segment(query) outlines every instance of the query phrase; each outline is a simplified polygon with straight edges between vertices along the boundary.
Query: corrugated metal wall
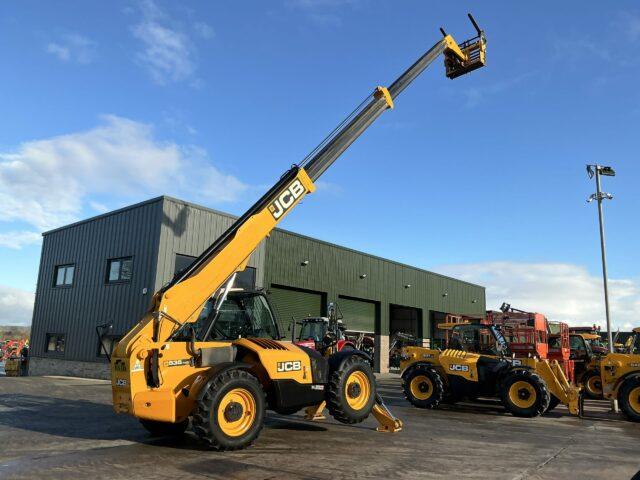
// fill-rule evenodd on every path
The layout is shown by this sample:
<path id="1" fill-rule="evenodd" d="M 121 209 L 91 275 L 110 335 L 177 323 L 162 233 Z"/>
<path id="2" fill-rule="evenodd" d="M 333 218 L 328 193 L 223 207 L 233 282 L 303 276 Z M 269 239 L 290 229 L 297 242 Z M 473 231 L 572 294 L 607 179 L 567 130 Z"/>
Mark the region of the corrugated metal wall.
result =
<path id="1" fill-rule="evenodd" d="M 165 197 L 162 213 L 160 236 L 160 241 L 155 288 L 156 290 L 173 277 L 176 254 L 198 256 L 208 247 L 232 224 L 236 217 L 175 199 Z M 250 259 L 249 266 L 256 268 L 256 285 L 261 287 L 263 279 L 264 251 L 264 241 L 254 253 Z"/>
<path id="2" fill-rule="evenodd" d="M 381 302 L 380 321 L 382 334 L 389 334 L 389 304 L 422 308 L 423 331 L 426 338 L 429 331 L 429 311 L 437 311 L 483 315 L 485 310 L 485 291 L 483 287 L 471 284 L 334 245 L 278 229 L 266 240 L 265 286 L 276 284 L 326 292 L 329 301 L 339 301 L 339 295 Z M 308 265 L 302 266 L 305 259 L 309 261 Z M 359 277 L 366 273 L 365 279 Z"/>
<path id="3" fill-rule="evenodd" d="M 44 235 L 31 338 L 31 355 L 42 356 L 45 352 L 45 338 L 47 333 L 65 333 L 65 354 L 47 354 L 73 360 L 96 361 L 98 342 L 95 332 L 96 324 L 114 323 L 113 334 L 122 334 L 138 321 L 150 303 L 153 293 L 162 204 L 161 198 L 150 201 L 51 232 Z M 130 283 L 106 284 L 107 260 L 112 258 L 133 256 L 133 275 Z M 74 282 L 71 288 L 54 288 L 54 266 L 69 263 L 75 264 Z M 143 294 L 145 286 L 149 292 Z"/>
<path id="4" fill-rule="evenodd" d="M 176 254 L 197 256 L 217 238 L 234 220 L 233 216 L 167 197 L 162 197 L 47 233 L 44 238 L 37 290 L 31 341 L 33 356 L 44 355 L 46 333 L 62 333 L 66 335 L 65 353 L 59 357 L 71 360 L 98 361 L 95 326 L 104 323 L 114 323 L 113 334 L 123 334 L 139 320 L 148 307 L 154 292 L 173 276 Z M 337 301 L 340 296 L 379 302 L 381 332 L 389 333 L 389 304 L 421 308 L 425 335 L 429 332 L 429 311 L 437 311 L 482 315 L 485 310 L 485 288 L 277 229 L 254 253 L 249 265 L 257 268 L 256 286 L 275 284 L 327 293 L 327 301 Z M 109 285 L 105 283 L 107 259 L 133 255 L 133 278 L 131 283 Z M 53 288 L 54 266 L 68 263 L 76 264 L 73 288 Z M 306 267 L 300 264 L 305 260 L 310 261 Z M 49 353 L 53 358 L 59 354 Z"/>

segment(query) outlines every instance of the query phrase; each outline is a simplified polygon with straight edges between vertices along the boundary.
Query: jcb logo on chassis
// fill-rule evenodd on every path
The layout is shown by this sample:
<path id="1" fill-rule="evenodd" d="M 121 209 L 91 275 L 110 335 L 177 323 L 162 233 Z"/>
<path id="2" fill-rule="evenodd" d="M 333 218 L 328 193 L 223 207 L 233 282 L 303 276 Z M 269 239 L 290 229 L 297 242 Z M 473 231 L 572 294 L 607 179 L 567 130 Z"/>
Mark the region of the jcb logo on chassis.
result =
<path id="1" fill-rule="evenodd" d="M 453 364 L 449 365 L 449 370 L 456 372 L 468 372 L 469 370 L 469 366 L 467 365 L 466 365 Z"/>
<path id="2" fill-rule="evenodd" d="M 269 211 L 276 220 L 282 217 L 286 212 L 295 202 L 299 198 L 307 191 L 300 180 L 296 179 L 283 191 L 278 196 L 268 207 Z"/>
<path id="3" fill-rule="evenodd" d="M 636 368 L 640 367 L 640 363 L 630 363 L 629 366 L 630 367 Z"/>
<path id="4" fill-rule="evenodd" d="M 285 372 L 298 371 L 302 370 L 301 361 L 286 361 L 284 362 L 278 362 L 277 365 L 277 372 Z"/>

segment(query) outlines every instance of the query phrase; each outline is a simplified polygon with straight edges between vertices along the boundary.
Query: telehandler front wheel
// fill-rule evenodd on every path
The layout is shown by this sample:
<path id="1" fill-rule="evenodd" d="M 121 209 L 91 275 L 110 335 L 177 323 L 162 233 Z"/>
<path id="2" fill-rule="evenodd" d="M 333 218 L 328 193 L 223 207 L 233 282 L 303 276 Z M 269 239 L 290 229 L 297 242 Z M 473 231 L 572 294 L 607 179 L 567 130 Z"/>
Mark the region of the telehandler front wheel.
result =
<path id="1" fill-rule="evenodd" d="M 582 382 L 585 392 L 588 397 L 592 399 L 603 399 L 602 381 L 601 376 L 599 371 L 593 370 L 589 370 L 583 375 Z"/>
<path id="2" fill-rule="evenodd" d="M 451 403 L 455 403 L 454 396 L 452 395 L 447 396 L 445 400 L 444 383 L 441 376 L 436 370 L 431 367 L 423 365 L 418 365 L 405 374 L 403 378 L 403 388 L 405 396 L 410 403 L 419 408 L 425 408 L 432 409 L 437 407 L 441 402 L 451 399 Z"/>
<path id="3" fill-rule="evenodd" d="M 140 419 L 140 422 L 145 429 L 154 437 L 170 436 L 177 437 L 183 435 L 189 424 L 189 419 L 187 418 L 182 421 L 177 423 L 164 422 L 144 419 Z"/>
<path id="4" fill-rule="evenodd" d="M 501 390 L 501 396 L 502 402 L 506 409 L 515 416 L 531 418 L 542 415 L 548 408 L 550 404 L 550 394 L 546 384 L 542 378 L 534 372 L 527 370 L 515 370 L 508 374 L 502 383 Z"/>
<path id="5" fill-rule="evenodd" d="M 235 450 L 247 447 L 257 438 L 263 426 L 264 422 L 266 404 L 265 395 L 261 385 L 257 378 L 243 370 L 235 369 L 222 372 L 215 377 L 197 404 L 193 417 L 193 428 L 195 433 L 217 450 Z"/>
<path id="6" fill-rule="evenodd" d="M 620 388 L 618 397 L 620 408 L 628 420 L 636 422 L 640 422 L 640 377 L 636 376 L 626 379 Z"/>
<path id="7" fill-rule="evenodd" d="M 340 422 L 348 424 L 360 423 L 368 417 L 375 403 L 376 391 L 375 378 L 369 362 L 359 355 L 351 355 L 344 360 L 335 371 L 331 372 L 329 382 L 327 396 L 327 407 L 331 415 Z"/>

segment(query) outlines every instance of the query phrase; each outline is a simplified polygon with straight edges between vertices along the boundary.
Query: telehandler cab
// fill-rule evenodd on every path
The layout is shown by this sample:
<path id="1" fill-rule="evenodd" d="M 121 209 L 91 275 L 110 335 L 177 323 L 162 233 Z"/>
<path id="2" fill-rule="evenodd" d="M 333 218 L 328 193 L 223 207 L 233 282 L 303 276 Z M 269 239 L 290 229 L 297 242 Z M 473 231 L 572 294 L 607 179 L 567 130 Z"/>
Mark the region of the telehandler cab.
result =
<path id="1" fill-rule="evenodd" d="M 553 408 L 560 402 L 567 405 L 572 414 L 581 414 L 580 390 L 570 385 L 557 361 L 548 361 L 534 356 L 518 358 L 514 357 L 499 327 L 480 324 L 458 324 L 453 327 L 448 348 L 442 351 L 418 347 L 406 347 L 402 353 L 401 372 L 405 396 L 415 407 L 435 409 L 441 402 L 454 403 L 465 397 L 475 398 L 480 396 L 500 398 L 505 408 L 515 416 L 526 417 L 538 416 Z"/>
<path id="2" fill-rule="evenodd" d="M 247 446 L 257 437 L 263 425 L 266 407 L 281 413 L 291 413 L 305 407 L 326 404 L 333 417 L 343 423 L 360 423 L 373 412 L 385 431 L 398 431 L 402 426 L 381 403 L 367 355 L 357 350 L 340 351 L 325 358 L 315 351 L 285 342 L 264 293 L 233 289 L 236 273 L 244 270 L 252 253 L 286 215 L 315 189 L 314 183 L 351 144 L 386 110 L 393 107 L 395 98 L 440 55 L 444 55 L 447 78 L 454 78 L 484 66 L 486 38 L 470 15 L 478 35 L 460 45 L 443 31 L 443 37 L 387 88 L 379 87 L 315 149 L 299 165 L 295 165 L 265 194 L 186 269 L 179 273 L 154 295 L 150 309 L 116 346 L 110 361 L 114 411 L 134 415 L 153 434 L 182 434 L 191 420 L 196 434 L 217 449 L 239 449 Z"/>

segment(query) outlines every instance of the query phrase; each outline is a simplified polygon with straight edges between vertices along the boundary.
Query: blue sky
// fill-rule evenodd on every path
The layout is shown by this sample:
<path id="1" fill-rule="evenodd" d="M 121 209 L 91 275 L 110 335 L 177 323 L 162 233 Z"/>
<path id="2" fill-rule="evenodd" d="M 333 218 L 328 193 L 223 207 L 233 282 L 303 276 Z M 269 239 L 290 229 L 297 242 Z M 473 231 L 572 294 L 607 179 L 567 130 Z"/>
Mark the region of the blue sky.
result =
<path id="1" fill-rule="evenodd" d="M 502 301 L 584 323 L 602 320 L 600 264 L 595 205 L 584 202 L 595 187 L 585 174 L 585 163 L 613 164 L 619 175 L 604 184 L 616 197 L 605 205 L 615 324 L 629 327 L 640 315 L 640 262 L 637 183 L 640 165 L 636 157 L 640 118 L 639 61 L 634 53 L 640 45 L 640 7 L 635 3 L 537 2 L 524 8 L 519 2 L 393 2 L 366 0 L 302 0 L 223 2 L 126 1 L 106 2 L 3 2 L 0 8 L 0 51 L 4 64 L 0 97 L 4 117 L 0 131 L 0 323 L 25 323 L 36 283 L 41 231 L 164 193 L 239 214 L 291 164 L 300 160 L 378 84 L 387 85 L 438 39 L 441 25 L 460 42 L 473 33 L 465 14 L 471 9 L 488 37 L 488 67 L 453 81 L 445 78 L 440 59 L 397 99 L 395 110 L 385 113 L 322 178 L 318 192 L 287 218 L 282 227 L 357 249 L 488 285 L 488 306 L 495 307 Z"/>

